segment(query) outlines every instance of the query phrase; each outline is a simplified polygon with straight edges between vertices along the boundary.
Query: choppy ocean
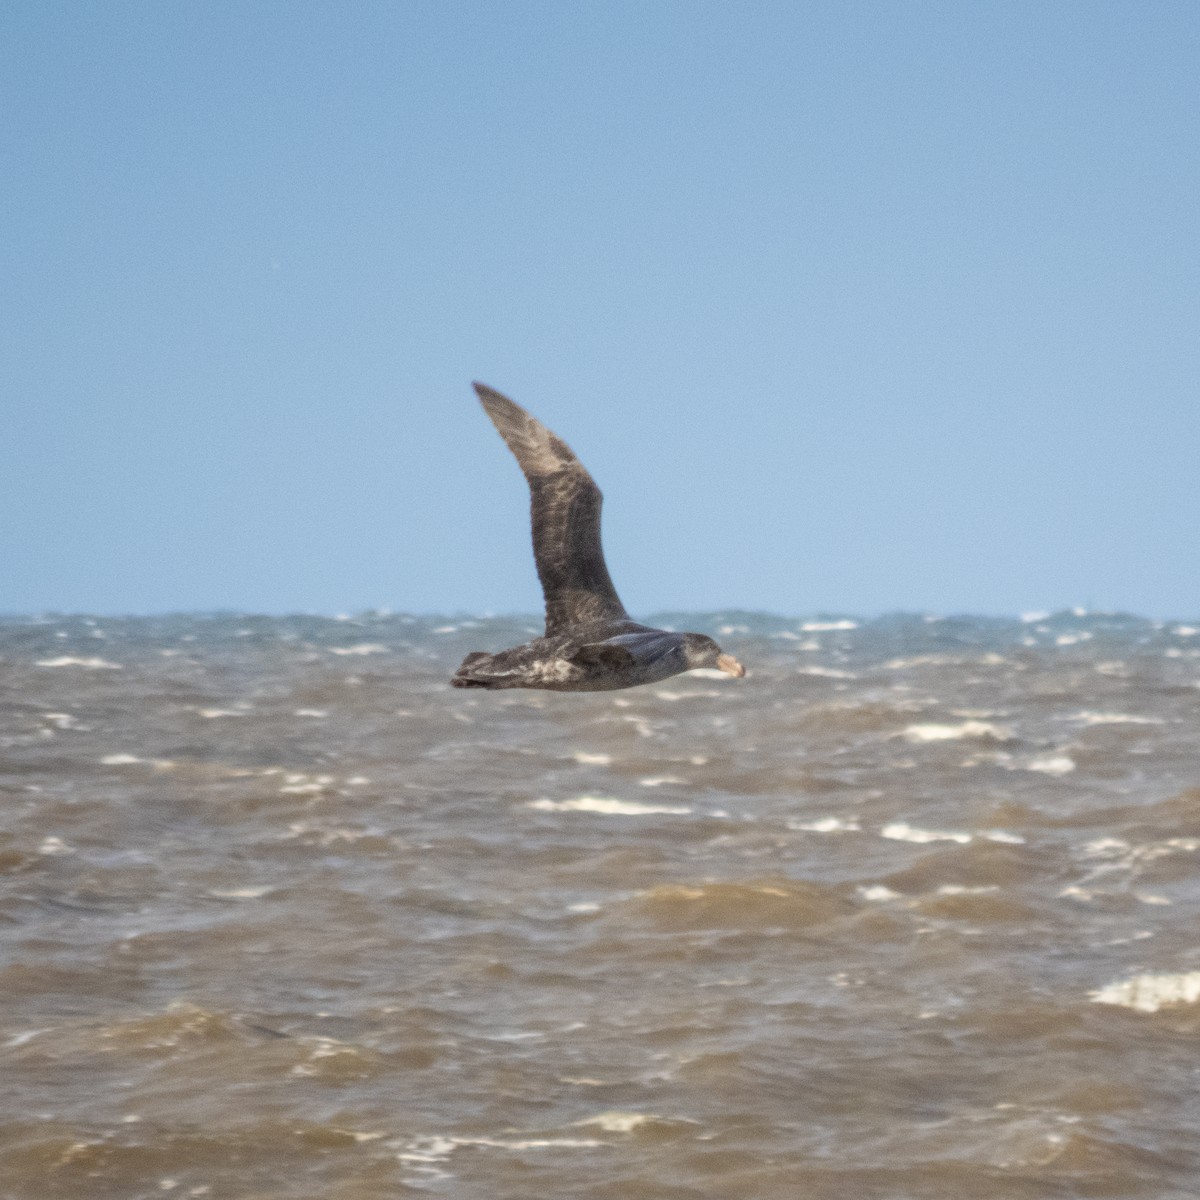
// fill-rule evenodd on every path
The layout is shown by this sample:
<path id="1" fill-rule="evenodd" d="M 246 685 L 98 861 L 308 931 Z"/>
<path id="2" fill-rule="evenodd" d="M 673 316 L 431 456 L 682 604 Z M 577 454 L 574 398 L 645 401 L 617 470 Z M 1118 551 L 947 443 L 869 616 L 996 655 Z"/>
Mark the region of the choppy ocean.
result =
<path id="1" fill-rule="evenodd" d="M 1200 626 L 1068 611 L 1019 619 L 787 619 L 751 614 L 666 615 L 664 623 L 714 633 L 750 670 L 744 681 L 695 673 L 642 689 L 593 695 L 452 691 L 447 678 L 465 652 L 525 641 L 536 621 L 354 617 L 7 618 L 0 631 L 0 1198 L 50 1200 L 209 1197 L 213 1200 L 379 1200 L 414 1194 L 468 1200 L 989 1200 L 1200 1197 Z"/>

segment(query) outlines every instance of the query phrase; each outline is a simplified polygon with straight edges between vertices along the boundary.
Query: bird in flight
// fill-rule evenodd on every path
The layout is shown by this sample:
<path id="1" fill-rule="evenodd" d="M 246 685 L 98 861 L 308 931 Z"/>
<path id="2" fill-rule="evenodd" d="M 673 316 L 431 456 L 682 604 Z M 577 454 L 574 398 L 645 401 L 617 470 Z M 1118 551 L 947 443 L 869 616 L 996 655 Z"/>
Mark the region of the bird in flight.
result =
<path id="1" fill-rule="evenodd" d="M 467 688 L 528 688 L 567 691 L 615 690 L 659 681 L 696 668 L 715 668 L 736 678 L 746 675 L 744 666 L 706 634 L 665 631 L 638 623 L 628 616 L 611 581 L 603 555 L 600 530 L 602 494 L 585 468 L 562 440 L 511 400 L 481 383 L 473 385 L 482 405 L 519 464 L 530 487 L 534 556 L 546 604 L 545 635 L 528 643 L 493 654 L 470 652 L 452 679 L 453 686 Z"/>

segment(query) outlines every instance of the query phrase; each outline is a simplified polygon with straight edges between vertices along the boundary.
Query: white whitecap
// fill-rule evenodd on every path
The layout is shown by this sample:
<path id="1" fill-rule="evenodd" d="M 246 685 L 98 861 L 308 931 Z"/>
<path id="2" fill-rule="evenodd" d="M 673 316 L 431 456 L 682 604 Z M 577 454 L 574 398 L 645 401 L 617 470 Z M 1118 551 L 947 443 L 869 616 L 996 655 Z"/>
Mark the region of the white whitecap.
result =
<path id="1" fill-rule="evenodd" d="M 95 656 L 90 657 L 60 656 L 52 659 L 38 660 L 35 665 L 42 667 L 53 668 L 75 666 L 91 669 L 122 669 L 121 665 Z"/>
<path id="2" fill-rule="evenodd" d="M 528 807 L 542 811 L 558 811 L 587 812 L 605 815 L 648 815 L 652 814 L 685 815 L 692 811 L 690 807 L 674 805 L 654 805 L 622 800 L 610 797 L 585 796 L 565 801 L 555 801 L 545 798 L 529 802 Z"/>
<path id="3" fill-rule="evenodd" d="M 482 1138 L 476 1139 L 460 1139 L 457 1144 L 513 1150 L 519 1150 L 565 1148 L 591 1148 L 603 1145 L 599 1140 L 588 1138 L 572 1138 L 554 1137 L 552 1138 L 528 1138 L 511 1140 Z"/>
<path id="4" fill-rule="evenodd" d="M 1091 901 L 1097 895 L 1094 891 L 1075 885 L 1070 885 L 1060 890 L 1057 894 L 1059 897 L 1076 899 L 1085 902 Z"/>
<path id="5" fill-rule="evenodd" d="M 1112 858 L 1132 850 L 1130 843 L 1124 839 L 1115 837 L 1107 836 L 1086 843 L 1083 848 L 1086 857 Z"/>
<path id="6" fill-rule="evenodd" d="M 574 761 L 582 765 L 607 765 L 611 763 L 612 759 L 611 755 L 604 753 L 591 753 L 580 751 L 572 754 Z"/>
<path id="7" fill-rule="evenodd" d="M 906 841 L 923 844 L 946 841 L 962 844 L 967 844 L 973 840 L 972 834 L 966 832 L 929 830 L 914 827 L 905 822 L 895 822 L 887 825 L 881 830 L 881 836 L 888 839 Z"/>
<path id="8" fill-rule="evenodd" d="M 1113 713 L 1082 711 L 1074 719 L 1080 721 L 1087 726 L 1117 724 L 1164 724 L 1161 718 L 1141 716 L 1121 713 Z"/>
<path id="9" fill-rule="evenodd" d="M 175 761 L 164 759 L 144 759 L 130 754 L 116 754 L 106 756 L 100 760 L 103 765 L 119 765 L 142 764 L 149 765 L 157 771 L 164 771 L 173 769 L 177 765 Z"/>
<path id="10" fill-rule="evenodd" d="M 1152 1013 L 1163 1008 L 1196 1003 L 1200 998 L 1200 970 L 1181 974 L 1141 974 L 1126 980 L 1114 982 L 1088 994 L 1093 1002 L 1127 1007 L 1141 1012 Z"/>
<path id="11" fill-rule="evenodd" d="M 902 894 L 884 885 L 871 885 L 869 886 L 861 886 L 857 889 L 858 893 L 864 900 L 880 902 L 899 899 Z"/>
<path id="12" fill-rule="evenodd" d="M 956 724 L 927 723 L 910 725 L 901 733 L 906 741 L 918 743 L 986 737 L 1001 741 L 1011 738 L 1011 732 L 1006 728 L 987 722 L 976 720 L 967 720 Z"/>
<path id="13" fill-rule="evenodd" d="M 42 1028 L 23 1031 L 12 1036 L 2 1044 L 7 1048 L 14 1048 L 25 1044 L 37 1037 L 43 1033 L 48 1032 L 48 1028 Z"/>
<path id="14" fill-rule="evenodd" d="M 1044 774 L 1053 777 L 1060 777 L 1070 773 L 1076 769 L 1076 764 L 1071 758 L 1065 755 L 1051 755 L 1029 761 L 1025 766 L 1026 770 Z"/>
<path id="15" fill-rule="evenodd" d="M 861 827 L 857 820 L 850 818 L 845 819 L 834 816 L 830 816 L 805 822 L 791 821 L 787 823 L 788 828 L 797 831 L 801 831 L 825 833 L 859 831 Z"/>
<path id="16" fill-rule="evenodd" d="M 360 643 L 347 647 L 337 647 L 329 649 L 332 654 L 343 656 L 358 655 L 356 656 L 387 653 L 389 648 L 381 644 L 375 643 Z"/>
<path id="17" fill-rule="evenodd" d="M 801 632 L 821 632 L 850 630 L 858 628 L 858 622 L 852 620 L 845 619 L 825 622 L 819 621 L 806 622 L 801 625 Z"/>
<path id="18" fill-rule="evenodd" d="M 407 1162 L 426 1163 L 444 1161 L 458 1144 L 463 1144 L 459 1140 L 439 1135 L 422 1135 L 412 1139 L 402 1151 L 396 1155 L 398 1161 Z"/>
<path id="19" fill-rule="evenodd" d="M 70 729 L 85 730 L 89 728 L 83 725 L 70 713 L 42 713 L 42 719 L 47 722 L 52 723 L 56 728 L 66 730 Z"/>
<path id="20" fill-rule="evenodd" d="M 616 1110 L 611 1110 L 574 1122 L 578 1126 L 594 1125 L 607 1132 L 628 1133 L 657 1118 L 644 1113 Z"/>

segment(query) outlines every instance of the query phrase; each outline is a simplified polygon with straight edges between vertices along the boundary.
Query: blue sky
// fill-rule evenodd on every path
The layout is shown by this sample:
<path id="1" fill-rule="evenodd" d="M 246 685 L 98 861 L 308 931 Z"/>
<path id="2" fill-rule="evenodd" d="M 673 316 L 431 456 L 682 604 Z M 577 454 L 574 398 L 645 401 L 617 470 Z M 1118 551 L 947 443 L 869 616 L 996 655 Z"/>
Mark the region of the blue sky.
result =
<path id="1" fill-rule="evenodd" d="M 570 442 L 606 492 L 605 541 L 611 571 L 631 612 L 739 607 L 791 613 L 909 610 L 1000 613 L 1080 604 L 1177 618 L 1200 615 L 1197 479 L 1200 462 L 1200 7 L 1193 3 L 670 2 L 92 3 L 14 0 L 0 10 L 4 216 L 0 226 L 0 404 L 0 611 L 536 611 L 541 605 L 529 549 L 524 481 L 469 391 L 476 377 L 514 396 Z"/>

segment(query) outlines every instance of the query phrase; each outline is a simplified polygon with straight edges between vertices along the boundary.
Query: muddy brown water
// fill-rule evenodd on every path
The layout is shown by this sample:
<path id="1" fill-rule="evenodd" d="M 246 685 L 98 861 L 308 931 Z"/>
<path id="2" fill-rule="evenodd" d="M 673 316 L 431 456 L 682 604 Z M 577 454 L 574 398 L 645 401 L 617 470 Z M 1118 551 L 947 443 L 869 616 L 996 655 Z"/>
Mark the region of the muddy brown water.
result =
<path id="1" fill-rule="evenodd" d="M 409 1195 L 487 1200 L 943 1200 L 1200 1196 L 1200 639 L 1194 625 L 1065 612 L 1041 619 L 788 620 L 737 613 L 666 620 L 713 633 L 750 668 L 745 681 L 693 674 L 646 688 L 589 696 L 451 691 L 446 678 L 464 653 L 522 641 L 531 621 L 355 617 L 7 618 L 0 637 L 0 1198 L 374 1200 Z"/>

